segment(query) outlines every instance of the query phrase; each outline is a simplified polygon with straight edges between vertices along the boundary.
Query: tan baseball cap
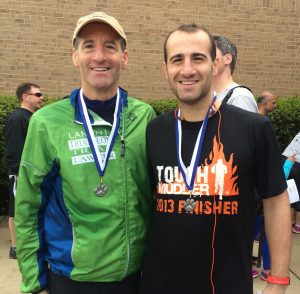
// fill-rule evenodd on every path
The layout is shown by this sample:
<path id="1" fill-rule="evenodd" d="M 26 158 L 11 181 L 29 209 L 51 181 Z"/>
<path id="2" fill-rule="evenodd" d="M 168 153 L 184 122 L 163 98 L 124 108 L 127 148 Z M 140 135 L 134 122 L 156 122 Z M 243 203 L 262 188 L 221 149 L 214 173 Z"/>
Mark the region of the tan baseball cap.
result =
<path id="1" fill-rule="evenodd" d="M 73 35 L 72 42 L 72 46 L 74 45 L 74 41 L 78 35 L 81 29 L 86 25 L 93 22 L 100 22 L 105 23 L 112 27 L 125 41 L 125 42 L 127 46 L 127 41 L 125 33 L 122 27 L 117 20 L 113 17 L 108 15 L 103 12 L 94 12 L 94 13 L 81 17 L 78 21 L 74 32 Z"/>

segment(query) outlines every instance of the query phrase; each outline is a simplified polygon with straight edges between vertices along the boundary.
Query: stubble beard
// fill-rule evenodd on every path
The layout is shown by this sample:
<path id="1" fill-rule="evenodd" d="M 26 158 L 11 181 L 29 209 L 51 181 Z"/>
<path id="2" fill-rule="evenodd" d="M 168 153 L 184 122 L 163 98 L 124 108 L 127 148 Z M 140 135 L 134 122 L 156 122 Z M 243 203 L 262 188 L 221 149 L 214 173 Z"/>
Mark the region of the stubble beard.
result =
<path id="1" fill-rule="evenodd" d="M 204 101 L 206 100 L 210 92 L 210 87 L 206 87 L 208 88 L 201 89 L 203 90 L 196 96 L 188 98 L 181 98 L 176 91 L 173 91 L 173 92 L 177 98 L 180 103 L 183 104 L 190 106 L 197 105 L 199 102 Z"/>

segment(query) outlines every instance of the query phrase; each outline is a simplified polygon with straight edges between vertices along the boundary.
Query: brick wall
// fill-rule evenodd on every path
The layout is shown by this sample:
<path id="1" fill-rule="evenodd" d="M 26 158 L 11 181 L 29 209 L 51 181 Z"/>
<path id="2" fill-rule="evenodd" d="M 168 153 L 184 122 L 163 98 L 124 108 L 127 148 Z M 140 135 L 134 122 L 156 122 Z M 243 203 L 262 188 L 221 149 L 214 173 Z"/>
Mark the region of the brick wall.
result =
<path id="1" fill-rule="evenodd" d="M 129 47 L 129 68 L 122 76 L 121 85 L 128 90 L 131 96 L 143 98 L 163 98 L 172 97 L 168 86 L 162 75 L 161 66 L 164 39 L 168 32 L 182 23 L 194 22 L 204 25 L 212 32 L 229 37 L 238 47 L 238 63 L 235 75 L 235 80 L 252 88 L 257 96 L 262 90 L 268 89 L 283 97 L 300 94 L 300 0 L 194 0 L 178 1 L 156 0 L 147 1 L 129 0 L 125 1 L 113 0 L 90 1 L 72 0 L 0 0 L 0 94 L 13 94 L 17 84 L 26 81 L 37 82 L 48 96 L 64 96 L 73 88 L 80 85 L 79 75 L 73 67 L 71 60 L 71 37 L 77 20 L 80 16 L 96 11 L 103 11 L 116 17 L 124 27 L 128 37 Z"/>

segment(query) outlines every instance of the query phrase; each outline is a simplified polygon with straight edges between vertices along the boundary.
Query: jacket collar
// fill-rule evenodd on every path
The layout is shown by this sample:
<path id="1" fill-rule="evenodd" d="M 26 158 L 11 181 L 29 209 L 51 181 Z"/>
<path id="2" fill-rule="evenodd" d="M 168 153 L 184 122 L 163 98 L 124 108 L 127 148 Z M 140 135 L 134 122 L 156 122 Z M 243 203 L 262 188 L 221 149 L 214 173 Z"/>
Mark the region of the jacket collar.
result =
<path id="1" fill-rule="evenodd" d="M 75 89 L 71 92 L 70 97 L 70 101 L 75 111 L 75 115 L 74 119 L 75 123 L 81 124 L 82 125 L 83 123 L 80 115 L 79 104 L 78 99 L 79 101 L 79 95 L 80 89 Z M 88 110 L 89 116 L 91 123 L 92 126 L 112 126 L 110 123 L 104 120 L 99 116 L 97 114 L 90 110 Z"/>

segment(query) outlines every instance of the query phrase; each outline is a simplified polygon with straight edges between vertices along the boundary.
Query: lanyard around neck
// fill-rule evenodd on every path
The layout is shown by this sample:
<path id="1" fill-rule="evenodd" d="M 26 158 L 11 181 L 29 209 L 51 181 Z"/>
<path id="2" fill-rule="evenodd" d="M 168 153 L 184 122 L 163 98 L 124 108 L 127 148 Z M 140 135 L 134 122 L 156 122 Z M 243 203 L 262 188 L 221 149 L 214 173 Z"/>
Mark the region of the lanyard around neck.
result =
<path id="1" fill-rule="evenodd" d="M 109 136 L 108 141 L 104 155 L 100 154 L 98 147 L 97 140 L 94 134 L 89 115 L 83 96 L 82 89 L 80 90 L 79 95 L 79 100 L 78 98 L 80 114 L 86 134 L 94 159 L 97 170 L 100 176 L 103 177 L 105 172 L 106 167 L 117 136 L 120 123 L 120 115 L 122 111 L 123 99 L 124 99 L 123 95 L 127 93 L 118 87 L 116 104 L 114 114 L 114 118 L 111 131 Z"/>
<path id="2" fill-rule="evenodd" d="M 207 125 L 210 112 L 215 101 L 217 97 L 214 93 L 214 96 L 212 102 L 206 114 L 202 125 L 198 133 L 197 139 L 194 148 L 191 160 L 189 167 L 186 167 L 182 159 L 182 127 L 180 117 L 180 108 L 177 112 L 175 125 L 176 143 L 177 159 L 178 161 L 179 169 L 183 177 L 185 183 L 188 190 L 192 192 L 194 187 L 194 182 L 196 174 L 198 162 L 201 154 L 202 149 Z"/>

